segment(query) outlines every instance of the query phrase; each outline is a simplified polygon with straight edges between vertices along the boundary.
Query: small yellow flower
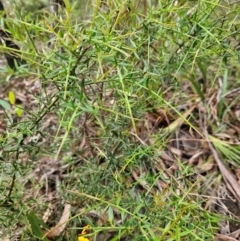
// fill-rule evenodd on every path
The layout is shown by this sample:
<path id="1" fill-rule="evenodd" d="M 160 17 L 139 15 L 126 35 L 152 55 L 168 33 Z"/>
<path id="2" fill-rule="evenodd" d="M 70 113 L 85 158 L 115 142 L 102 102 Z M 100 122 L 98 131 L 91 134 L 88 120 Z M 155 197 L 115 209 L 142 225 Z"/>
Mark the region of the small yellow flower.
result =
<path id="1" fill-rule="evenodd" d="M 78 239 L 78 241 L 91 241 L 89 239 L 84 237 L 85 236 L 79 236 Z"/>

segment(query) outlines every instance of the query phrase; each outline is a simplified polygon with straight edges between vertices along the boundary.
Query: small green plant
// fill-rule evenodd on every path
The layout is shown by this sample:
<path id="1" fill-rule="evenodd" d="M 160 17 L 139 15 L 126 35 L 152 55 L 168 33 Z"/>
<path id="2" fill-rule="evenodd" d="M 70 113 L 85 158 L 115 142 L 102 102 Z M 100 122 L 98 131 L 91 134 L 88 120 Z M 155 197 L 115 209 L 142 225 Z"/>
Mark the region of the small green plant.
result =
<path id="1" fill-rule="evenodd" d="M 207 193 L 202 196 L 197 191 L 211 167 L 198 174 L 195 167 L 208 161 L 203 129 L 203 116 L 207 115 L 207 124 L 212 132 L 210 138 L 216 148 L 228 162 L 235 166 L 239 165 L 239 148 L 232 143 L 221 139 L 221 132 L 229 120 L 234 127 L 236 119 L 231 120 L 230 108 L 226 109 L 229 93 L 239 85 L 239 80 L 231 75 L 228 69 L 238 66 L 239 56 L 234 44 L 238 39 L 236 11 L 233 5 L 226 6 L 220 1 L 143 1 L 147 6 L 128 1 L 93 1 L 89 4 L 64 0 L 66 7 L 61 9 L 59 13 L 53 14 L 43 9 L 37 12 L 29 12 L 25 9 L 16 11 L 15 16 L 4 20 L 12 37 L 19 45 L 20 51 L 10 51 L 21 57 L 27 64 L 16 66 L 11 89 L 0 98 L 1 116 L 5 132 L 0 134 L 0 165 L 1 169 L 0 188 L 0 223 L 4 224 L 4 237 L 12 237 L 18 232 L 22 240 L 46 240 L 50 239 L 75 241 L 100 240 L 169 240 L 213 240 L 218 229 L 219 216 L 204 208 Z M 67 202 L 71 207 L 71 214 L 66 221 L 65 229 L 59 229 L 61 212 Z M 16 100 L 19 92 L 26 99 L 19 105 Z M 235 108 L 238 97 L 232 95 L 231 104 Z M 11 50 L 3 44 L 0 49 L 5 53 Z M 5 68 L 5 73 L 13 71 Z M 232 78 L 238 82 L 234 86 Z M 46 219 L 47 210 L 50 214 Z"/>

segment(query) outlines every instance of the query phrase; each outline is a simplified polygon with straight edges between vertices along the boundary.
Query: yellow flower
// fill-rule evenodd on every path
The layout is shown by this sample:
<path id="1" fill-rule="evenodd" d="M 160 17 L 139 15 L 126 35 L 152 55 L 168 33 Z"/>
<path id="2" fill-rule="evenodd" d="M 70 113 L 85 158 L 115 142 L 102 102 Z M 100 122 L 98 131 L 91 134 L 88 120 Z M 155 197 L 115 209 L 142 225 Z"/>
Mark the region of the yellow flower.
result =
<path id="1" fill-rule="evenodd" d="M 79 236 L 78 239 L 78 241 L 91 241 L 89 239 L 84 237 L 85 236 Z"/>

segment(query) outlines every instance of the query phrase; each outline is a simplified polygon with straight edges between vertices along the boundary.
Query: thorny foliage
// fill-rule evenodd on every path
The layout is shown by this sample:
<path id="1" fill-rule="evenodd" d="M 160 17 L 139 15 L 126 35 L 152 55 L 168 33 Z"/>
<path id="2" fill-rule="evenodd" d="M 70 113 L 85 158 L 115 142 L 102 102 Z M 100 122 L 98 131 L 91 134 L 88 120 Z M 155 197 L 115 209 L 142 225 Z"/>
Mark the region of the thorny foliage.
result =
<path id="1" fill-rule="evenodd" d="M 30 226 L 33 235 L 38 238 L 45 234 L 47 238 L 56 238 L 53 232 L 45 232 L 58 223 L 63 205 L 70 203 L 72 219 L 67 218 L 68 224 L 63 230 L 56 229 L 64 240 L 76 240 L 81 228 L 89 224 L 92 229 L 86 238 L 101 240 L 181 240 L 197 237 L 203 240 L 217 238 L 222 241 L 228 236 L 237 239 L 239 234 L 238 229 L 239 210 L 238 206 L 240 111 L 239 100 L 238 36 L 235 12 L 236 5 L 221 5 L 219 1 L 195 3 L 181 2 L 175 5 L 170 1 L 164 1 L 151 7 L 130 5 L 116 1 L 102 3 L 98 0 L 93 9 L 91 20 L 74 25 L 71 21 L 71 8 L 67 4 L 65 17 L 41 15 L 34 25 L 27 23 L 33 16 L 28 16 L 22 21 L 9 21 L 8 30 L 15 39 L 21 43 L 22 57 L 29 64 L 17 66 L 15 75 L 1 93 L 1 98 L 11 102 L 8 96 L 9 92 L 14 92 L 15 100 L 10 109 L 1 111 L 1 166 L 2 170 L 1 189 L 1 207 L 7 233 L 18 232 L 21 238 L 33 240 L 25 225 Z M 231 220 L 221 217 L 221 222 L 209 211 L 230 216 Z M 39 230 L 35 227 L 37 216 L 47 224 L 48 228 L 38 224 Z M 15 111 L 16 105 L 24 110 L 23 116 L 18 116 Z M 226 165 L 235 182 L 226 175 Z M 58 23 L 55 29 L 50 27 L 52 22 Z M 18 221 L 20 216 L 28 220 Z M 3 51 L 9 51 L 3 46 Z"/>

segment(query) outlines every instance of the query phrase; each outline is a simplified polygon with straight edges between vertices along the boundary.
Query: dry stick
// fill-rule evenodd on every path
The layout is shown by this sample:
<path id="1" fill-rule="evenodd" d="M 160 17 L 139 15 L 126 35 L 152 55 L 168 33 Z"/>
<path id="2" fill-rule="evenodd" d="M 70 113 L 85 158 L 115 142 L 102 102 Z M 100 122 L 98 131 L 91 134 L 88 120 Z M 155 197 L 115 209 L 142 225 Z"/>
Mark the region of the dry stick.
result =
<path id="1" fill-rule="evenodd" d="M 230 192 L 234 195 L 236 199 L 240 202 L 240 187 L 238 183 L 231 172 L 227 169 L 220 159 L 217 152 L 214 147 L 209 137 L 206 126 L 206 117 L 204 114 L 204 131 L 205 137 L 208 143 L 208 145 L 211 151 L 218 166 L 221 173 L 228 188 Z"/>

